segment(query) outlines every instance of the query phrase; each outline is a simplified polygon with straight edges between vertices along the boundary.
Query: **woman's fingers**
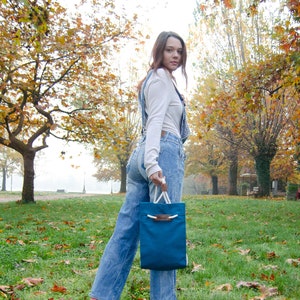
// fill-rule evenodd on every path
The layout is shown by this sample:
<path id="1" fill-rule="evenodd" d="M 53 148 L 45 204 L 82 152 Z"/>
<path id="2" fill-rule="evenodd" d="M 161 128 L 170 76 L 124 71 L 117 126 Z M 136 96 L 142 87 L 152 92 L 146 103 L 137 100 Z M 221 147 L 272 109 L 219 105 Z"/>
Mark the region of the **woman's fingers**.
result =
<path id="1" fill-rule="evenodd" d="M 166 182 L 165 177 L 163 177 L 161 172 L 157 172 L 153 174 L 150 177 L 151 181 L 157 186 L 160 186 L 162 190 L 163 191 L 167 191 L 167 186 Z"/>

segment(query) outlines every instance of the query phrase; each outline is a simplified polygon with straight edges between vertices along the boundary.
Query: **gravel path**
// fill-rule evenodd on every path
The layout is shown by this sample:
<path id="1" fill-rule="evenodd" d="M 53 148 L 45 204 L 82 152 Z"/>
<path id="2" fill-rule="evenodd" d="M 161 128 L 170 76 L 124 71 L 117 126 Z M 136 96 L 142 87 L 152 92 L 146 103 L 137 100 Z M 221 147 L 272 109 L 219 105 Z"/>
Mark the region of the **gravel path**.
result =
<path id="1" fill-rule="evenodd" d="M 92 194 L 74 193 L 52 193 L 54 194 L 36 195 L 35 197 L 35 201 L 40 200 L 51 200 L 62 199 L 86 197 L 99 196 L 99 194 Z M 1 192 L 0 195 L 0 200 L 1 204 L 3 202 L 18 201 L 21 199 L 21 195 L 1 195 Z"/>

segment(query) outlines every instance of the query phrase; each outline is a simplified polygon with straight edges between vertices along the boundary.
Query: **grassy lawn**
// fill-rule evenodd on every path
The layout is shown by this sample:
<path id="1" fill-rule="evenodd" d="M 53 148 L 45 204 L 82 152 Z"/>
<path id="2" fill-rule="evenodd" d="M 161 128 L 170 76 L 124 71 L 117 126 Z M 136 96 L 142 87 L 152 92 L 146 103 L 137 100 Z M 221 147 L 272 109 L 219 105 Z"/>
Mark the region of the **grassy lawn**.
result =
<path id="1" fill-rule="evenodd" d="M 189 265 L 186 269 L 179 270 L 177 280 L 178 300 L 210 300 L 226 299 L 230 300 L 259 299 L 300 299 L 300 202 L 266 200 L 237 197 L 192 196 L 184 198 L 187 210 L 187 226 Z M 35 204 L 21 205 L 14 202 L 0 203 L 0 299 L 42 300 L 49 299 L 69 299 L 76 300 L 87 299 L 100 257 L 113 230 L 118 211 L 123 201 L 123 195 L 101 195 L 94 197 L 45 201 L 39 201 Z M 139 255 L 137 255 L 121 300 L 138 299 L 149 299 L 149 271 L 139 269 Z"/>

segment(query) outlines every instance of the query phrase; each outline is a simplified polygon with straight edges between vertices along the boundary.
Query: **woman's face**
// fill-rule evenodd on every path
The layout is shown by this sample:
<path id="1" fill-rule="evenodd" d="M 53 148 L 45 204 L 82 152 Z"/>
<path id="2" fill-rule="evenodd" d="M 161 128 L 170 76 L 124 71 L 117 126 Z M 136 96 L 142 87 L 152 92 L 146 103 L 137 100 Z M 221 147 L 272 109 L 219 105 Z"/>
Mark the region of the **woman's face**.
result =
<path id="1" fill-rule="evenodd" d="M 180 40 L 174 37 L 169 37 L 166 44 L 163 55 L 163 66 L 171 73 L 174 71 L 181 65 L 182 61 L 182 55 L 183 49 Z"/>

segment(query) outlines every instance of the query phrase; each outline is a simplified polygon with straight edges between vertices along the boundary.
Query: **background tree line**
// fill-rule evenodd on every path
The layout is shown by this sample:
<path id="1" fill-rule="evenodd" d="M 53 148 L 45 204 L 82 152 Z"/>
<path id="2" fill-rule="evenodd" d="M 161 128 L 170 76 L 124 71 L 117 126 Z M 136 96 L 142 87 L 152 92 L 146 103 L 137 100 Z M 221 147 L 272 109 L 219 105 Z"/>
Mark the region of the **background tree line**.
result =
<path id="1" fill-rule="evenodd" d="M 94 175 L 100 180 L 121 179 L 121 193 L 126 189 L 126 164 L 140 131 L 135 87 L 139 79 L 136 63 L 140 64 L 138 57 L 145 39 L 141 33 L 143 29 L 135 15 L 124 15 L 113 1 L 83 1 L 83 6 L 70 13 L 55 0 L 23 1 L 9 0 L 0 3 L 1 32 L 0 37 L 2 44 L 0 62 L 1 73 L 0 84 L 0 144 L 22 155 L 24 176 L 22 202 L 34 202 L 34 161 L 37 153 L 47 147 L 47 139 L 50 135 L 62 139 L 83 143 L 93 150 L 98 172 Z M 270 195 L 270 179 L 281 179 L 299 182 L 299 15 L 300 7 L 298 2 L 293 0 L 235 1 L 195 1 L 195 20 L 191 20 L 190 37 L 188 44 L 194 79 L 197 85 L 189 99 L 189 115 L 193 133 L 187 145 L 187 174 L 207 174 L 212 179 L 212 193 L 219 193 L 218 178 L 228 173 L 228 194 L 238 194 L 237 181 L 241 171 L 255 168 L 261 195 Z M 128 42 L 136 58 L 121 68 L 116 58 Z"/>
<path id="2" fill-rule="evenodd" d="M 197 70 L 197 87 L 191 102 L 191 116 L 194 134 L 189 145 L 188 173 L 193 174 L 203 172 L 212 177 L 213 193 L 218 193 L 218 177 L 227 169 L 228 175 L 228 192 L 233 195 L 237 194 L 237 180 L 242 171 L 251 170 L 252 162 L 256 172 L 260 196 L 270 195 L 271 179 L 280 179 L 289 180 L 299 183 L 299 63 L 299 3 L 294 1 L 238 1 L 200 1 L 195 13 L 196 21 L 191 32 L 190 46 L 194 54 L 193 61 Z"/>

